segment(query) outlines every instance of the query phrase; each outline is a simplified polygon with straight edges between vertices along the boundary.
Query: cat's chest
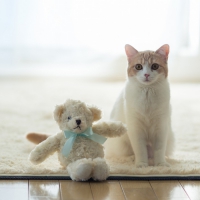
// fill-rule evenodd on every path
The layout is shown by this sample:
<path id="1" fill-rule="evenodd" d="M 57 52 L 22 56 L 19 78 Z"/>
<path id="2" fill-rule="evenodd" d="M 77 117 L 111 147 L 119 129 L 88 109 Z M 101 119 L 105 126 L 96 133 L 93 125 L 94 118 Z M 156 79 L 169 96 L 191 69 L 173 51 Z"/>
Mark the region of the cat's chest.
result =
<path id="1" fill-rule="evenodd" d="M 153 88 L 149 88 L 148 87 L 144 88 L 127 88 L 125 93 L 126 97 L 125 96 L 127 107 L 128 109 L 137 111 L 141 113 L 145 113 L 146 114 L 151 113 L 154 111 L 159 110 L 163 107 L 163 103 L 166 101 L 163 101 L 164 96 L 162 93 L 162 91 L 157 90 Z"/>
<path id="2" fill-rule="evenodd" d="M 144 90 L 139 90 L 135 92 L 135 98 L 136 96 L 135 100 L 136 104 L 140 104 L 145 106 L 146 107 L 151 107 L 160 103 L 159 100 L 160 94 L 156 91 L 155 91 L 152 89 L 142 89 Z"/>

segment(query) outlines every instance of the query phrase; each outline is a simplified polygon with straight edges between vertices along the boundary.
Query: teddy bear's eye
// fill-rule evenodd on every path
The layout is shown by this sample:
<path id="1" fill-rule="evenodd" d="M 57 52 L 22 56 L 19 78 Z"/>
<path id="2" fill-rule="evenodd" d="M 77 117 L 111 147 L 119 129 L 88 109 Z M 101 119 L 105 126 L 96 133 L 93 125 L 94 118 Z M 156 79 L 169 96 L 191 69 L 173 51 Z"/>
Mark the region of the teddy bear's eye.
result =
<path id="1" fill-rule="evenodd" d="M 71 116 L 68 116 L 67 120 L 68 118 L 68 121 L 71 120 Z"/>

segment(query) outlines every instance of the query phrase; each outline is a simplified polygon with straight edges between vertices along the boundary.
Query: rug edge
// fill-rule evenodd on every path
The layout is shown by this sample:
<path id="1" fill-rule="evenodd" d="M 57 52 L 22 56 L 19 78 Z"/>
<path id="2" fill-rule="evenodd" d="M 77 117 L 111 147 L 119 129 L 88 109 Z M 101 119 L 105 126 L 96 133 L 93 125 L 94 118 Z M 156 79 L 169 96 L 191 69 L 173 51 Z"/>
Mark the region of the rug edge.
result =
<path id="1" fill-rule="evenodd" d="M 112 175 L 107 178 L 107 180 L 136 180 L 140 181 L 145 180 L 200 180 L 200 174 L 181 175 L 153 175 L 155 176 L 149 175 L 133 175 L 115 174 L 117 175 Z M 42 175 L 34 175 L 28 174 L 24 175 L 14 174 L 10 175 L 4 174 L 0 174 L 0 180 L 71 180 L 71 178 L 69 176 L 65 175 L 48 175 L 50 174 Z M 92 179 L 89 180 L 92 181 Z"/>

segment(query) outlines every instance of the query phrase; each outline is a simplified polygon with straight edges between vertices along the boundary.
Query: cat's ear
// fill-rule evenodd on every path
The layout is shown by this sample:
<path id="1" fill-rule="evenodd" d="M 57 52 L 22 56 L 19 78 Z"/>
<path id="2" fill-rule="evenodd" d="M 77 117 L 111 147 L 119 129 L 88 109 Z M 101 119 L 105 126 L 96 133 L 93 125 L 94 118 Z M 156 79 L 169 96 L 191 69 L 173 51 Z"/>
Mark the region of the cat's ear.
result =
<path id="1" fill-rule="evenodd" d="M 135 48 L 128 44 L 125 45 L 125 50 L 128 60 L 136 55 L 138 52 Z"/>
<path id="2" fill-rule="evenodd" d="M 156 49 L 156 53 L 160 54 L 160 55 L 164 56 L 165 59 L 168 60 L 169 51 L 169 47 L 170 48 L 168 44 L 165 44 L 162 46 L 157 50 Z"/>

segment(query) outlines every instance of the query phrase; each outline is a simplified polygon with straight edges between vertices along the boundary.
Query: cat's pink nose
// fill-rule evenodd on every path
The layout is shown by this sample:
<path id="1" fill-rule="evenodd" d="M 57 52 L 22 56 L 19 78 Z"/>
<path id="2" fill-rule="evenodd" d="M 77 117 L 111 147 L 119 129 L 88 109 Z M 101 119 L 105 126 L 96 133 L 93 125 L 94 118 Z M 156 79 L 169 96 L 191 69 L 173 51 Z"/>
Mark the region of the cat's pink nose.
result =
<path id="1" fill-rule="evenodd" d="M 151 75 L 149 74 L 148 74 L 143 75 L 147 78 Z"/>

